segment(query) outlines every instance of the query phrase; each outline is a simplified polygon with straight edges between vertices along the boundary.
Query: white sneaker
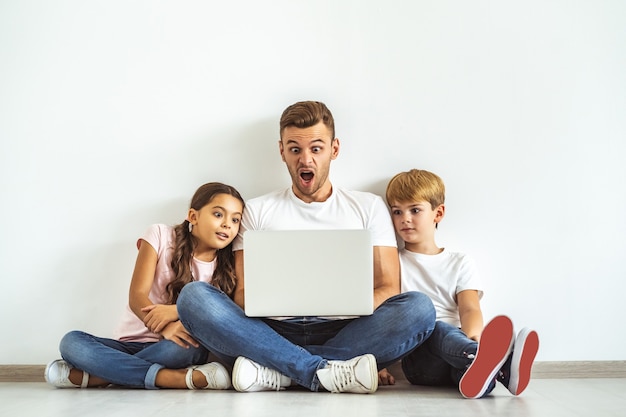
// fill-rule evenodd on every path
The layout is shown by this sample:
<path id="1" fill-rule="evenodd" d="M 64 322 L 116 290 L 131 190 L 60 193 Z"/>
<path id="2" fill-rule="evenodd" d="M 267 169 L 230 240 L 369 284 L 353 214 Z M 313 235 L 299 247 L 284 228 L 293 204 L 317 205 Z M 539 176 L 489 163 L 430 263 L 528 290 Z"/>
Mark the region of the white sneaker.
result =
<path id="1" fill-rule="evenodd" d="M 277 371 L 260 365 L 251 360 L 244 357 L 238 357 L 233 368 L 232 383 L 235 389 L 240 392 L 278 391 L 291 385 L 291 379 L 281 374 Z"/>
<path id="2" fill-rule="evenodd" d="M 356 393 L 372 393 L 376 391 L 378 387 L 378 371 L 375 357 L 370 354 L 366 354 L 347 361 L 329 361 L 327 367 L 317 371 L 317 375 L 320 382 L 326 390 L 335 393 L 339 392 Z"/>
<path id="3" fill-rule="evenodd" d="M 83 377 L 80 385 L 72 383 L 69 379 L 70 371 L 73 367 L 60 358 L 51 362 L 46 366 L 44 375 L 47 383 L 59 388 L 86 388 L 89 380 L 89 374 L 83 371 Z"/>
<path id="4" fill-rule="evenodd" d="M 202 365 L 198 365 L 187 368 L 186 378 L 185 378 L 187 387 L 192 390 L 199 389 L 226 390 L 231 386 L 229 373 L 223 365 L 217 362 L 212 362 Z M 207 385 L 203 387 L 196 387 L 193 382 L 193 371 L 196 370 L 202 373 L 206 379 Z"/>

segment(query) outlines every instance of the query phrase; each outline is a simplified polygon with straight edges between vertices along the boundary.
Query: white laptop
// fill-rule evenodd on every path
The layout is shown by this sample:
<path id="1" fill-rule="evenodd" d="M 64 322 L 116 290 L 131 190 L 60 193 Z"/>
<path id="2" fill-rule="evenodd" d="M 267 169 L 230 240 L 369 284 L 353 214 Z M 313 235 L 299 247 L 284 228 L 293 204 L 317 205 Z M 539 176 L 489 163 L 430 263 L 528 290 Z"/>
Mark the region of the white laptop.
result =
<path id="1" fill-rule="evenodd" d="M 347 316 L 371 315 L 373 311 L 373 249 L 369 230 L 249 230 L 244 233 L 244 280 L 245 314 L 250 317 Z"/>

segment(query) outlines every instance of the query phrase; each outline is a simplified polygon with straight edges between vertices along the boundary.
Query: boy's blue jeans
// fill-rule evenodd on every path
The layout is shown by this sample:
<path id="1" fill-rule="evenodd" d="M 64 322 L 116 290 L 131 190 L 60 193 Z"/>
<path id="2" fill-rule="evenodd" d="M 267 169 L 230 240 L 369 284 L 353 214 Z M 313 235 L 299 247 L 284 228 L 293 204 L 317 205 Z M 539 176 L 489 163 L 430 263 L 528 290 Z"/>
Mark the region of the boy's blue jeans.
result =
<path id="1" fill-rule="evenodd" d="M 328 360 L 346 360 L 368 353 L 375 355 L 380 370 L 398 360 L 426 340 L 434 328 L 435 312 L 431 300 L 422 293 L 409 292 L 393 296 L 376 309 L 372 315 L 346 320 L 302 322 L 298 323 L 247 317 L 242 309 L 221 291 L 206 283 L 193 282 L 186 285 L 180 293 L 177 304 L 178 312 L 181 322 L 197 341 L 223 360 L 232 364 L 238 356 L 243 356 L 289 377 L 295 382 L 316 392 L 319 386 L 316 371 L 326 366 Z"/>
<path id="2" fill-rule="evenodd" d="M 411 384 L 418 385 L 440 386 L 445 385 L 458 387 L 461 378 L 474 359 L 478 348 L 478 343 L 468 337 L 457 327 L 441 321 L 436 321 L 434 330 L 429 338 L 424 343 L 402 359 L 402 368 L 407 379 Z M 494 381 L 484 395 L 492 391 L 495 386 Z"/>
<path id="3" fill-rule="evenodd" d="M 191 347 L 186 349 L 168 340 L 164 340 L 157 342 L 126 342 L 93 336 L 82 331 L 72 331 L 65 335 L 60 342 L 60 350 L 62 358 L 74 367 L 99 377 L 113 384 L 129 387 L 153 389 L 157 388 L 155 382 L 158 371 L 163 368 L 174 369 L 182 369 L 193 365 L 206 363 L 209 352 L 201 346 L 197 348 Z"/>

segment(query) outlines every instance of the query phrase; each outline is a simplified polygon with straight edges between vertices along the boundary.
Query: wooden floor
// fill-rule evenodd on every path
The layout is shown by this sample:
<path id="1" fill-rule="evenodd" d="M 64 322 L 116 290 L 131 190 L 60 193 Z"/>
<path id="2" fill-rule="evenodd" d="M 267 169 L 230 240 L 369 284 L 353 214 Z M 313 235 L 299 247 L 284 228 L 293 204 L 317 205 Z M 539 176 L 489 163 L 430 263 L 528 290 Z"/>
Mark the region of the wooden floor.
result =
<path id="1" fill-rule="evenodd" d="M 258 417 L 294 416 L 299 417 L 354 416 L 360 417 L 479 416 L 585 417 L 626 416 L 626 378 L 569 378 L 565 379 L 534 379 L 524 393 L 518 397 L 511 396 L 500 384 L 489 397 L 476 400 L 463 399 L 455 389 L 415 387 L 402 380 L 394 387 L 382 387 L 373 395 L 314 393 L 298 389 L 279 392 L 240 393 L 234 391 L 138 390 L 113 388 L 101 389 L 57 389 L 40 382 L 0 382 L 0 416 L 26 416 L 67 417 L 156 416 L 179 417 L 183 416 Z"/>

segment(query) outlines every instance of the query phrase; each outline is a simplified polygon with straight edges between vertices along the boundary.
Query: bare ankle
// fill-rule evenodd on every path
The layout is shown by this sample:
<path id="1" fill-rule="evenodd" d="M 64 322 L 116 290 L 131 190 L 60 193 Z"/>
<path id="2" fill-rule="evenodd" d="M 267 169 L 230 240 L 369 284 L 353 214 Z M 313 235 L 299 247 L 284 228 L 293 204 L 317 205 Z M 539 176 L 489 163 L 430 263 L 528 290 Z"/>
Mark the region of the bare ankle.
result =
<path id="1" fill-rule="evenodd" d="M 73 367 L 70 371 L 69 378 L 70 382 L 71 382 L 76 385 L 80 386 L 82 384 L 83 372 L 82 370 L 74 368 Z"/>
<path id="2" fill-rule="evenodd" d="M 197 388 L 202 388 L 207 387 L 208 383 L 205 376 L 199 371 L 198 370 L 194 370 L 192 376 L 194 386 L 199 387 Z"/>

